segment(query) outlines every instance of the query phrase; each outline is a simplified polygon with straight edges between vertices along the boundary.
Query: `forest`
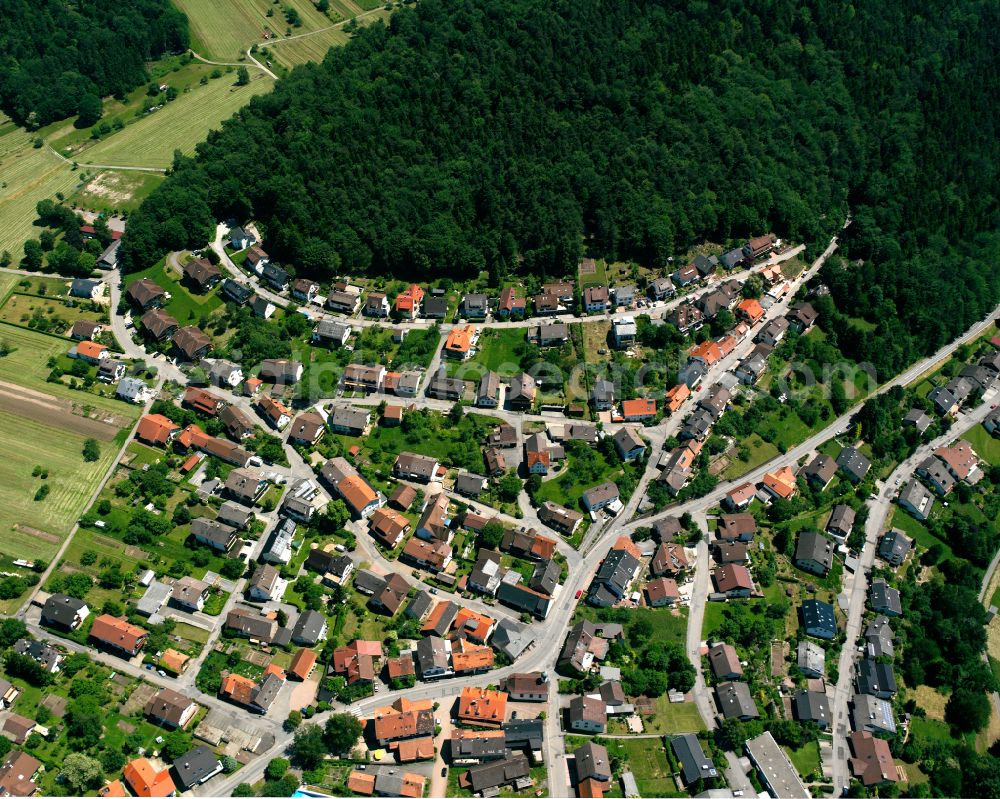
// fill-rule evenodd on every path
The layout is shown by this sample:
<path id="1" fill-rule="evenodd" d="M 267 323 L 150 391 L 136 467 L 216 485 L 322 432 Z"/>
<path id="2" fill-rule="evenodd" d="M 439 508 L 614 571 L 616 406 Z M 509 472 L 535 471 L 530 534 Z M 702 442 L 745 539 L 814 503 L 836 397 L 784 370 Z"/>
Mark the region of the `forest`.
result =
<path id="1" fill-rule="evenodd" d="M 189 46 L 187 18 L 166 0 L 117 0 L 113 3 L 58 0 L 0 0 L 0 108 L 16 121 L 32 129 L 78 114 L 82 128 L 93 124 L 101 116 L 102 98 L 113 95 L 120 98 L 147 78 L 146 62 L 167 53 L 181 51 Z"/>

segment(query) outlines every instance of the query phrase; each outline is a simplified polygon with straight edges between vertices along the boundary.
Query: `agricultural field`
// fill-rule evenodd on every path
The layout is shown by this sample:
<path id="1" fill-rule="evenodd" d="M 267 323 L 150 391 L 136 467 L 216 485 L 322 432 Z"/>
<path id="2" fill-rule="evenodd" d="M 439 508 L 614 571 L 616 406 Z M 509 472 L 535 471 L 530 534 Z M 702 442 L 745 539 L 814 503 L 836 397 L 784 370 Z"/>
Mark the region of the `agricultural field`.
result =
<path id="1" fill-rule="evenodd" d="M 0 115 L 0 251 L 9 251 L 15 263 L 21 259 L 24 241 L 37 234 L 32 225 L 36 218 L 36 205 L 39 200 L 52 198 L 58 194 L 70 195 L 80 183 L 80 174 L 72 169 L 71 165 L 59 159 L 45 147 L 34 148 L 30 134 Z"/>
<path id="2" fill-rule="evenodd" d="M 64 424 L 57 414 L 52 414 L 48 422 L 22 412 L 12 400 L 12 394 L 0 387 L 0 445 L 4 452 L 4 479 L 0 484 L 0 550 L 15 557 L 50 559 L 86 506 L 92 492 L 108 469 L 119 448 L 119 428 L 108 427 L 109 438 L 100 441 L 100 458 L 91 462 L 84 461 L 82 453 L 84 443 L 90 436 L 72 426 L 74 417 Z M 49 486 L 47 496 L 35 499 L 43 485 Z M 41 466 L 42 474 L 32 476 L 36 466 Z"/>
<path id="3" fill-rule="evenodd" d="M 342 28 L 331 28 L 300 38 L 281 41 L 267 48 L 268 57 L 285 67 L 289 69 L 304 63 L 321 61 L 331 47 L 345 44 L 350 38 L 349 34 L 343 32 Z"/>
<path id="4" fill-rule="evenodd" d="M 294 36 L 312 32 L 329 26 L 359 13 L 363 9 L 349 0 L 333 0 L 328 16 L 320 12 L 310 0 L 286 0 L 280 5 L 275 5 L 268 0 L 176 0 L 175 5 L 188 16 L 193 48 L 199 55 L 213 60 L 234 61 L 253 44 L 266 45 L 281 40 L 288 30 Z M 290 27 L 281 9 L 286 5 L 297 12 L 301 23 L 299 27 Z M 270 37 L 265 39 L 265 31 L 271 31 Z M 271 17 L 266 16 L 268 11 L 274 11 Z"/>
<path id="5" fill-rule="evenodd" d="M 226 74 L 179 96 L 172 102 L 86 149 L 81 157 L 92 163 L 160 168 L 169 168 L 175 150 L 192 155 L 196 144 L 203 140 L 209 131 L 218 127 L 257 94 L 269 91 L 273 85 L 273 80 L 258 70 L 251 68 L 249 85 L 235 86 L 235 72 Z"/>
<path id="6" fill-rule="evenodd" d="M 90 301 L 71 305 L 61 299 L 39 297 L 26 294 L 15 293 L 10 296 L 0 309 L 0 321 L 21 325 L 36 326 L 36 321 L 52 332 L 65 335 L 74 322 L 81 320 L 106 321 L 107 314 L 97 310 L 93 310 Z"/>

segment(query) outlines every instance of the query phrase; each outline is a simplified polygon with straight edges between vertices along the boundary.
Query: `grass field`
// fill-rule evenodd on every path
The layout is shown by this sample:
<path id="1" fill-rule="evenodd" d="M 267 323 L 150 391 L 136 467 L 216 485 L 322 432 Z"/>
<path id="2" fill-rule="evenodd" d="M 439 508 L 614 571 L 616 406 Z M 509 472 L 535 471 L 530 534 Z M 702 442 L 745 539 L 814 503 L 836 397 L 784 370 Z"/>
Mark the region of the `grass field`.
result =
<path id="1" fill-rule="evenodd" d="M 811 774 L 819 772 L 821 767 L 821 762 L 818 741 L 811 741 L 798 749 L 792 749 L 786 746 L 782 747 L 795 767 L 801 777 L 804 779 L 808 778 Z"/>
<path id="2" fill-rule="evenodd" d="M 331 2 L 329 16 L 321 14 L 310 0 L 284 0 L 280 7 L 267 0 L 176 0 L 175 5 L 188 16 L 193 47 L 200 55 L 213 60 L 234 61 L 254 43 L 265 46 L 282 39 L 288 26 L 282 11 L 282 6 L 292 6 L 300 16 L 302 26 L 290 28 L 293 36 L 318 30 L 359 13 L 361 7 L 351 2 Z M 264 38 L 264 32 L 268 29 L 274 33 L 270 41 Z M 273 10 L 273 17 L 266 17 L 268 10 Z"/>
<path id="3" fill-rule="evenodd" d="M 174 101 L 83 151 L 79 157 L 89 163 L 165 168 L 169 167 L 175 150 L 188 154 L 193 153 L 196 144 L 205 139 L 209 131 L 217 128 L 255 95 L 269 91 L 274 81 L 258 70 L 250 70 L 250 84 L 240 87 L 235 85 L 235 73 L 227 74 L 181 95 Z"/>
<path id="4" fill-rule="evenodd" d="M 622 761 L 622 771 L 631 770 L 635 776 L 640 795 L 646 797 L 677 797 L 688 795 L 679 791 L 672 776 L 672 770 L 666 756 L 664 738 L 601 738 L 600 742 L 606 746 L 612 758 Z M 580 736 L 566 736 L 567 751 L 575 751 L 588 740 Z M 620 782 L 614 778 L 606 796 L 620 795 Z"/>
<path id="5" fill-rule="evenodd" d="M 901 508 L 895 507 L 891 522 L 891 527 L 895 527 L 903 531 L 907 536 L 916 541 L 918 545 L 924 548 L 929 548 L 935 544 L 943 546 L 947 558 L 952 558 L 954 554 L 947 541 L 940 540 L 930 532 L 927 527 Z"/>
<path id="6" fill-rule="evenodd" d="M 46 148 L 33 148 L 32 135 L 0 116 L 0 251 L 10 251 L 15 263 L 22 257 L 24 241 L 38 234 L 32 223 L 36 220 L 36 205 L 38 201 L 54 197 L 57 193 L 72 194 L 80 181 L 80 173 L 74 172 L 69 164 L 61 161 Z"/>
<path id="7" fill-rule="evenodd" d="M 695 702 L 671 703 L 666 695 L 656 698 L 656 715 L 643 719 L 645 731 L 672 734 L 698 732 L 706 728 Z"/>
<path id="8" fill-rule="evenodd" d="M 100 321 L 106 318 L 105 314 L 90 309 L 88 302 L 86 306 L 70 306 L 61 299 L 45 298 L 23 294 L 12 294 L 0 310 L 0 321 L 24 325 L 28 324 L 34 314 L 40 313 L 44 319 L 52 323 L 51 331 L 65 335 L 74 322 L 80 320 Z"/>
<path id="9" fill-rule="evenodd" d="M 986 429 L 981 425 L 977 425 L 966 433 L 963 437 L 973 448 L 978 455 L 987 461 L 992 465 L 1000 465 L 1000 440 L 988 433 Z"/>
<path id="10" fill-rule="evenodd" d="M 75 205 L 95 211 L 109 213 L 134 211 L 141 203 L 164 179 L 163 174 L 129 171 L 102 171 L 82 185 L 77 190 L 68 200 Z"/>
<path id="11" fill-rule="evenodd" d="M 202 316 L 210 313 L 224 304 L 217 289 L 204 294 L 193 294 L 180 284 L 180 275 L 166 263 L 166 259 L 162 259 L 154 265 L 140 272 L 130 273 L 126 279 L 126 288 L 139 279 L 149 278 L 171 294 L 171 300 L 162 307 L 176 318 L 181 325 L 196 321 Z"/>
<path id="12" fill-rule="evenodd" d="M 51 558 L 75 521 L 83 511 L 91 493 L 110 465 L 119 447 L 112 442 L 101 444 L 101 457 L 96 461 L 88 463 L 83 460 L 82 449 L 85 437 L 74 432 L 0 410 L 0 445 L 4 452 L 4 479 L 0 483 L 0 548 L 7 554 L 28 558 Z M 44 482 L 50 486 L 49 495 L 40 501 L 34 501 L 35 493 Z M 33 477 L 31 473 L 37 464 L 49 470 L 48 478 Z"/>
<path id="13" fill-rule="evenodd" d="M 277 41 L 268 45 L 268 55 L 283 66 L 289 68 L 311 61 L 316 62 L 321 61 L 331 47 L 343 45 L 350 40 L 350 35 L 343 30 L 344 26 L 340 25 L 335 28 L 326 29 L 308 36 Z M 372 24 L 378 20 L 387 18 L 391 12 L 377 11 L 358 20 L 359 24 L 364 26 Z M 350 5 L 346 0 L 340 0 L 342 5 Z M 374 3 L 377 9 L 382 3 Z M 335 2 L 331 2 L 331 8 L 335 7 Z M 363 1 L 357 5 L 367 5 Z"/>

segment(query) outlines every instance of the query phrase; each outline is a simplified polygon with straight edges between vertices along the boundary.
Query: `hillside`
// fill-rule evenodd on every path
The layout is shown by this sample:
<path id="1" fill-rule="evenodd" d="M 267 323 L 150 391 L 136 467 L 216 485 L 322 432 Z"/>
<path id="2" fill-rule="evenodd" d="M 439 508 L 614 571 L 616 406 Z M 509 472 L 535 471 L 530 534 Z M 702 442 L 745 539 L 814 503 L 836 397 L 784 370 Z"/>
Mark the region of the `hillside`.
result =
<path id="1" fill-rule="evenodd" d="M 171 6 L 169 0 L 118 0 L 113 3 L 70 3 L 65 0 L 0 0 L 0 54 L 0 108 L 17 121 L 34 128 L 81 112 L 84 126 L 92 124 L 100 115 L 100 98 L 110 95 L 121 96 L 146 79 L 145 62 L 165 53 L 185 49 L 188 45 L 187 18 Z"/>
<path id="2" fill-rule="evenodd" d="M 905 274 L 918 254 L 927 262 L 949 258 L 947 282 L 940 270 L 920 268 L 921 294 L 936 298 L 934 336 L 950 336 L 1000 295 L 998 280 L 971 249 L 960 258 L 945 254 L 948 245 L 997 228 L 997 59 L 988 37 L 1000 24 L 997 5 L 986 2 L 872 3 L 857 7 L 821 0 L 804 7 L 790 1 L 701 3 L 578 0 L 540 4 L 519 0 L 427 1 L 361 33 L 322 63 L 298 69 L 267 96 L 257 98 L 177 169 L 131 221 L 123 256 L 132 269 L 154 262 L 165 250 L 204 244 L 216 218 L 254 216 L 264 225 L 268 251 L 317 276 L 335 272 L 468 275 L 489 268 L 495 280 L 519 270 L 563 275 L 582 251 L 658 265 L 699 238 L 727 239 L 767 230 L 813 242 L 837 228 L 849 211 L 856 220 L 847 236 L 852 252 Z M 864 288 L 887 280 L 883 294 L 872 292 L 861 308 L 875 322 L 903 293 L 877 268 Z M 918 340 L 881 364 L 889 369 L 928 344 Z M 838 281 L 838 295 L 858 290 L 853 281 Z M 904 331 L 911 312 L 895 303 Z M 880 351 L 878 330 L 863 350 Z M 917 13 L 934 25 L 912 23 Z"/>

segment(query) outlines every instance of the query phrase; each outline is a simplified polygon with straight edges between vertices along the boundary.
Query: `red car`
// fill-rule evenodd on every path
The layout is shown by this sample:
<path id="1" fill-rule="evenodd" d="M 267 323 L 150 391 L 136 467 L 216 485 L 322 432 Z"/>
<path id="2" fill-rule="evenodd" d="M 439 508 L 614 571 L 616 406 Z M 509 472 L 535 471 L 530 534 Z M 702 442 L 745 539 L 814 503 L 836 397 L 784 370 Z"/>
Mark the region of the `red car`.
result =
<path id="1" fill-rule="evenodd" d="M 582 589 L 578 590 L 575 595 L 575 599 L 580 599 L 582 595 Z"/>

